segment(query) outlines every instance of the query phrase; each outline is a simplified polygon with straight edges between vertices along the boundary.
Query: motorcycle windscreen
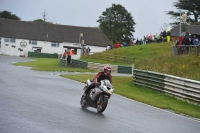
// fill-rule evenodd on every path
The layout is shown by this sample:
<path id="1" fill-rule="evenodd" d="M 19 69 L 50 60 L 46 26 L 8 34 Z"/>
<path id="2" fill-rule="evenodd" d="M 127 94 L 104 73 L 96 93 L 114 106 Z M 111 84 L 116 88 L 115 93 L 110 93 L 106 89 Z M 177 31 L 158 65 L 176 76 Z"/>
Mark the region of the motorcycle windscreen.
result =
<path id="1" fill-rule="evenodd" d="M 106 87 L 110 89 L 111 87 L 112 89 L 112 86 L 109 80 L 104 80 L 104 84 Z"/>

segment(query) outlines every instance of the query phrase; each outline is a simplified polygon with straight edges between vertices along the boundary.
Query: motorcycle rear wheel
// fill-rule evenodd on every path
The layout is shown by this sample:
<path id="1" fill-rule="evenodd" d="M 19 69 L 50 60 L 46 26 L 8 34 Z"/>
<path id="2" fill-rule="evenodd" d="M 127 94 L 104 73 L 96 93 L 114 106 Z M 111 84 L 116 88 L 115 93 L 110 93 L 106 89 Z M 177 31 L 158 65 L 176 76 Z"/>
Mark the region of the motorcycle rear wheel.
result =
<path id="1" fill-rule="evenodd" d="M 97 105 L 97 109 L 98 113 L 102 113 L 106 108 L 108 103 L 108 99 L 109 98 L 105 97 L 104 96 L 103 101 L 101 104 Z"/>

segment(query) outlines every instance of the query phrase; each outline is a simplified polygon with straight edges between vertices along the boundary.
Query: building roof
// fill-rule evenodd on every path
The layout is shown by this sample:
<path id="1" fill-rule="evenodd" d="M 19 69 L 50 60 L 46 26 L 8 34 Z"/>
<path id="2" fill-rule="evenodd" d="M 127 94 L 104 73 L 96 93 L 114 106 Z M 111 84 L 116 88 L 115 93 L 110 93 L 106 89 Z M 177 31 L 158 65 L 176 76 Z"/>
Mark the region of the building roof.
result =
<path id="1" fill-rule="evenodd" d="M 200 25 L 187 25 L 186 27 L 187 31 L 191 34 L 196 34 L 200 35 Z M 175 27 L 171 29 L 171 36 L 179 36 L 179 27 L 180 25 L 176 26 Z"/>
<path id="2" fill-rule="evenodd" d="M 83 37 L 81 39 L 85 41 L 83 42 L 87 45 L 97 46 L 104 47 L 109 43 L 109 40 L 101 30 L 97 28 L 85 27 L 72 26 L 64 25 L 58 25 L 45 23 L 33 22 L 20 21 L 14 20 L 4 19 L 0 18 L 0 37 L 15 38 L 23 39 L 36 40 L 43 41 L 58 42 L 63 43 L 61 42 L 79 43 L 79 37 L 80 33 L 83 33 Z"/>

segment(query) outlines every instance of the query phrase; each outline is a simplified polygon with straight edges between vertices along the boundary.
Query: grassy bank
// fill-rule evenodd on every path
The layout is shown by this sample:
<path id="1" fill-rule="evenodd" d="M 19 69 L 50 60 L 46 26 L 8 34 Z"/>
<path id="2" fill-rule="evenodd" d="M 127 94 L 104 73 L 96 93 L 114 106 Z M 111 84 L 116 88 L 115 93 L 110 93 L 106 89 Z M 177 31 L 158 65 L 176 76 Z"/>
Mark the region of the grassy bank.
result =
<path id="1" fill-rule="evenodd" d="M 131 77 L 124 77 L 114 76 L 113 79 L 113 83 L 115 90 L 114 92 L 117 94 L 124 96 L 128 98 L 136 100 L 140 102 L 144 103 L 160 108 L 173 111 L 178 114 L 182 114 L 198 118 L 200 118 L 200 106 L 194 105 L 181 100 L 176 99 L 173 97 L 165 95 L 156 91 L 134 85 L 132 81 L 133 78 Z M 94 75 L 86 75 L 80 74 L 82 75 L 62 75 L 63 77 L 72 79 L 80 82 L 84 82 L 88 79 L 93 79 L 94 77 Z"/>
<path id="2" fill-rule="evenodd" d="M 120 48 L 103 52 L 103 53 L 108 54 L 116 55 L 125 56 L 136 58 L 135 62 L 133 62 L 134 65 L 136 69 L 146 70 L 158 72 L 172 75 L 190 79 L 199 80 L 200 82 L 200 56 L 192 55 L 184 55 L 176 57 L 172 57 L 172 45 L 174 45 L 174 43 L 157 43 L 153 44 L 141 45 L 126 47 Z M 110 62 L 104 58 L 100 59 L 92 59 L 88 57 L 90 56 L 84 56 L 80 58 L 82 59 L 81 60 L 93 62 L 97 62 L 107 64 L 105 63 L 111 64 L 115 64 L 116 66 L 116 63 Z M 123 64 L 126 65 L 128 64 Z"/>
<path id="3" fill-rule="evenodd" d="M 180 77 L 191 79 L 198 80 L 200 81 L 200 56 L 188 55 L 182 55 L 184 56 L 176 57 L 168 56 L 164 57 L 160 57 L 149 59 L 142 59 L 135 62 L 135 68 L 137 68 L 143 70 L 147 70 L 164 73 L 167 74 L 174 75 Z"/>

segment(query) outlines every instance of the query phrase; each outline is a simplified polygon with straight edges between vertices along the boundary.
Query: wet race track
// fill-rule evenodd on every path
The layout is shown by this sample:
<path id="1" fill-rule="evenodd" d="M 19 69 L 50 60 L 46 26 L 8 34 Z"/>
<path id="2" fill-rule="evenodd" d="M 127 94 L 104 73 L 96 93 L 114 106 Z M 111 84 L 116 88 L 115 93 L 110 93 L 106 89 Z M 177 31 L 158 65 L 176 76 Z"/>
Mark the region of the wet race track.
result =
<path id="1" fill-rule="evenodd" d="M 102 114 L 98 114 L 94 108 L 82 109 L 79 104 L 81 96 L 83 92 L 82 87 L 83 89 L 84 84 L 68 79 L 60 77 L 58 73 L 33 71 L 30 68 L 17 66 L 12 65 L 12 62 L 17 62 L 30 60 L 30 59 L 19 57 L 4 56 L 0 55 L 0 133 L 107 133 L 181 133 L 200 133 L 200 121 L 195 119 L 179 115 L 143 104 L 114 94 L 109 101 L 107 108 Z"/>

